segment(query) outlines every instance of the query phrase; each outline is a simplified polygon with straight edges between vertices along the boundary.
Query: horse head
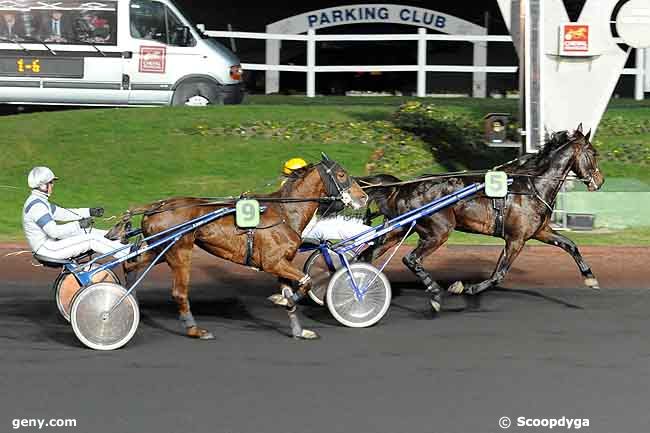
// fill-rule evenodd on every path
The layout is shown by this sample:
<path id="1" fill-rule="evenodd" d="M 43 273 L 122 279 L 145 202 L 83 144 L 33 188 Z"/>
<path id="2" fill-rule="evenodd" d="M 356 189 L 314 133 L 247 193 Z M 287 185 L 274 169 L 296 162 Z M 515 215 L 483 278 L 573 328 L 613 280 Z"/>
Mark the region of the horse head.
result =
<path id="1" fill-rule="evenodd" d="M 591 130 L 585 136 L 581 123 L 572 135 L 570 139 L 574 146 L 576 152 L 576 156 L 573 163 L 572 169 L 577 176 L 581 178 L 590 191 L 596 191 L 604 184 L 604 177 L 598 166 L 597 153 L 590 140 Z"/>
<path id="2" fill-rule="evenodd" d="M 286 194 L 295 197 L 306 194 L 312 198 L 320 190 L 320 197 L 329 197 L 335 201 L 321 205 L 330 212 L 336 212 L 342 210 L 345 205 L 358 209 L 366 205 L 368 197 L 352 176 L 335 161 L 323 154 L 322 160 L 315 164 L 310 164 L 302 168 L 294 170 L 285 182 L 283 188 Z"/>
<path id="3" fill-rule="evenodd" d="M 361 188 L 353 177 L 351 177 L 343 167 L 335 161 L 322 154 L 322 160 L 315 166 L 318 170 L 326 192 L 328 196 L 337 198 L 346 206 L 352 206 L 355 210 L 365 206 L 368 200 L 368 196 Z"/>

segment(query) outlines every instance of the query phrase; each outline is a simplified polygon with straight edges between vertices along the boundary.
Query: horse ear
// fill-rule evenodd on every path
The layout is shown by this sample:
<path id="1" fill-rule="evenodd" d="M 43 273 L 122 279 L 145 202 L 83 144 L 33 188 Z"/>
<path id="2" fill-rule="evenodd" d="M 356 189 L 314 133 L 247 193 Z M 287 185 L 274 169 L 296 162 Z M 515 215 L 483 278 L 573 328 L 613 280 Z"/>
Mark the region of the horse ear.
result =
<path id="1" fill-rule="evenodd" d="M 583 130 L 582 121 L 578 126 L 576 130 L 576 132 L 578 132 L 582 134 L 583 132 Z"/>
<path id="2" fill-rule="evenodd" d="M 590 139 L 590 135 L 591 137 L 592 130 L 590 129 L 587 133 L 585 137 L 586 141 L 589 141 Z"/>
<path id="3" fill-rule="evenodd" d="M 327 161 L 329 161 L 330 160 L 328 156 L 323 152 L 321 152 L 322 160 Z"/>

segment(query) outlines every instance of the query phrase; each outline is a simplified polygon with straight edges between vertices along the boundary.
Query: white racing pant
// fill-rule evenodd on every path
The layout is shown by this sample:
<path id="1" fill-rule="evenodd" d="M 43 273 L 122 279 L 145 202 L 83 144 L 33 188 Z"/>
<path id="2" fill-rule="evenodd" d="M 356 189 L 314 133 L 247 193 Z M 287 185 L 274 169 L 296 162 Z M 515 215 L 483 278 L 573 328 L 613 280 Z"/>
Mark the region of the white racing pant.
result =
<path id="1" fill-rule="evenodd" d="M 120 258 L 126 256 L 129 252 L 130 248 L 118 241 L 109 240 L 104 237 L 108 231 L 92 228 L 88 233 L 81 234 L 58 240 L 48 240 L 35 252 L 42 256 L 61 260 L 73 258 L 90 250 L 100 254 L 106 254 L 111 253 L 119 248 L 128 247 L 111 255 L 116 258 Z"/>
<path id="2" fill-rule="evenodd" d="M 311 227 L 307 227 L 306 229 L 302 234 L 302 238 L 325 240 L 330 240 L 335 239 L 340 240 L 347 239 L 371 228 L 371 227 L 356 221 L 339 218 L 327 218 L 318 221 Z"/>

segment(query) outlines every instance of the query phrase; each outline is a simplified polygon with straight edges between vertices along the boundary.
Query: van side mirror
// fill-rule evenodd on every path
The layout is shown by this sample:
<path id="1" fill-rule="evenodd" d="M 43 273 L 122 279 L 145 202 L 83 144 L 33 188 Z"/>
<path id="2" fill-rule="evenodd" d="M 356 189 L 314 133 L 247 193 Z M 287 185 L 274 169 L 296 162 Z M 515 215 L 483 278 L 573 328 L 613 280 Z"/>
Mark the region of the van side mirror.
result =
<path id="1" fill-rule="evenodd" d="M 185 26 L 180 26 L 175 29 L 174 39 L 175 45 L 186 47 L 192 45 L 192 36 L 189 27 Z"/>

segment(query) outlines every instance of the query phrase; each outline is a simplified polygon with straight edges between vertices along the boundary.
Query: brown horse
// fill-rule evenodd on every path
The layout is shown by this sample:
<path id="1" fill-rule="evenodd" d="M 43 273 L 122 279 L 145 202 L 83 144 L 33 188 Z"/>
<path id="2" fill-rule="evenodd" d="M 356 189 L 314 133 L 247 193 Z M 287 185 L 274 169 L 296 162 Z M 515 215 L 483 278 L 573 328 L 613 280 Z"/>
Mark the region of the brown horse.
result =
<path id="1" fill-rule="evenodd" d="M 293 337 L 301 339 L 313 339 L 318 337 L 315 332 L 302 328 L 296 313 L 296 303 L 310 288 L 309 277 L 291 263 L 301 243 L 301 234 L 321 202 L 329 200 L 337 200 L 356 208 L 364 207 L 368 197 L 340 165 L 324 156 L 322 161 L 294 171 L 280 190 L 265 197 L 255 196 L 266 209 L 261 215 L 259 227 L 252 230 L 241 229 L 236 226 L 234 215 L 229 215 L 200 227 L 184 236 L 164 254 L 163 260 L 168 264 L 173 273 L 172 297 L 178 305 L 181 320 L 185 326 L 187 336 L 209 340 L 214 336 L 197 325 L 190 310 L 189 297 L 190 270 L 193 245 L 197 246 L 214 255 L 236 263 L 256 268 L 277 276 L 281 286 L 281 294 L 273 295 L 268 299 L 287 308 Z M 129 211 L 116 231 L 123 229 L 133 214 L 144 214 L 141 226 L 145 236 L 150 236 L 176 225 L 226 206 L 233 205 L 213 204 L 207 199 L 195 198 L 173 198 Z M 149 264 L 158 255 L 154 250 L 135 257 L 135 261 L 125 263 L 125 270 L 131 277 L 138 270 Z M 297 286 L 298 290 L 295 294 L 290 284 Z"/>
<path id="2" fill-rule="evenodd" d="M 440 309 L 442 289 L 423 268 L 422 260 L 444 244 L 454 229 L 466 232 L 500 237 L 505 240 L 505 245 L 492 276 L 481 283 L 464 285 L 461 281 L 454 283 L 448 290 L 453 293 L 477 294 L 502 282 L 511 266 L 529 239 L 533 239 L 562 248 L 572 256 L 577 264 L 587 286 L 599 289 L 598 282 L 573 241 L 552 229 L 550 223 L 556 197 L 569 172 L 573 171 L 587 186 L 590 191 L 598 190 L 604 182 L 604 178 L 598 167 L 596 151 L 589 140 L 590 133 L 583 135 L 581 124 L 573 134 L 563 132 L 555 134 L 539 154 L 524 157 L 502 167 L 514 180 L 505 200 L 495 200 L 482 194 L 466 199 L 451 207 L 418 220 L 414 230 L 419 234 L 418 246 L 403 259 L 404 264 L 424 283 L 431 297 L 430 304 L 437 313 Z M 398 179 L 388 174 L 356 178 L 363 185 L 370 200 L 377 203 L 381 214 L 391 218 L 423 205 L 470 184 L 484 181 L 480 176 L 431 176 L 421 181 L 416 180 L 401 184 Z M 404 228 L 389 233 L 383 244 L 367 252 L 366 260 L 376 259 L 396 243 L 406 233 Z"/>

